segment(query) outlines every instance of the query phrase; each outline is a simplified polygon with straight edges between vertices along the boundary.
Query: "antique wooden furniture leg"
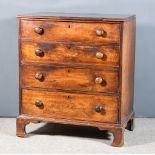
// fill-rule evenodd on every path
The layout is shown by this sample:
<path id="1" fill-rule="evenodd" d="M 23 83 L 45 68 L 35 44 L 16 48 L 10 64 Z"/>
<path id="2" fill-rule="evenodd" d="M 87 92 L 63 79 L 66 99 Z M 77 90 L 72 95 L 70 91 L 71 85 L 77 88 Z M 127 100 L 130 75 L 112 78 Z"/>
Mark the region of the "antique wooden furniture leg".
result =
<path id="1" fill-rule="evenodd" d="M 16 123 L 16 135 L 19 137 L 27 137 L 26 129 L 26 125 L 27 125 L 32 122 L 33 123 L 39 123 L 40 121 L 33 119 L 25 117 L 25 119 L 23 116 L 19 116 L 18 118 L 17 116 Z"/>
<path id="2" fill-rule="evenodd" d="M 113 141 L 111 145 L 117 147 L 123 146 L 124 142 L 124 127 L 114 127 L 112 128 L 106 128 L 108 129 L 103 128 L 99 128 L 99 130 L 105 130 L 111 132 L 113 135 Z"/>
<path id="3" fill-rule="evenodd" d="M 117 127 L 119 128 L 111 129 L 111 133 L 113 134 L 113 141 L 111 145 L 117 147 L 119 147 L 123 145 L 124 143 L 124 128 L 122 127 Z"/>
<path id="4" fill-rule="evenodd" d="M 26 125 L 30 123 L 30 120 L 20 117 L 19 116 L 16 120 L 16 135 L 20 137 L 26 137 L 27 135 L 25 130 L 26 126 Z"/>
<path id="5" fill-rule="evenodd" d="M 135 126 L 134 113 L 133 115 L 130 119 L 127 124 L 126 129 L 130 131 L 133 131 Z"/>

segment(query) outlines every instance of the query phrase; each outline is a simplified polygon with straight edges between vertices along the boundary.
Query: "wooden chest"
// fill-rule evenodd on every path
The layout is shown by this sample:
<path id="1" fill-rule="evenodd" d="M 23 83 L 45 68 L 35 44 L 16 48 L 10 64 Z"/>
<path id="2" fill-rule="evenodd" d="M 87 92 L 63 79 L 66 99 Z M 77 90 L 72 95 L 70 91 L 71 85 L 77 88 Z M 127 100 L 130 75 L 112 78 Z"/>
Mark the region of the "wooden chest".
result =
<path id="1" fill-rule="evenodd" d="M 49 122 L 97 127 L 101 130 L 109 130 L 114 136 L 112 146 L 123 146 L 124 129 L 133 130 L 134 117 L 133 108 L 134 71 L 135 30 L 135 16 L 119 15 L 105 15 L 97 14 L 93 15 L 87 14 L 70 14 L 48 13 L 44 13 L 42 14 L 34 14 L 18 16 L 19 22 L 19 73 L 20 84 L 19 88 L 20 94 L 20 114 L 17 118 L 17 136 L 26 137 L 25 126 L 31 122 L 35 123 L 44 121 Z"/>

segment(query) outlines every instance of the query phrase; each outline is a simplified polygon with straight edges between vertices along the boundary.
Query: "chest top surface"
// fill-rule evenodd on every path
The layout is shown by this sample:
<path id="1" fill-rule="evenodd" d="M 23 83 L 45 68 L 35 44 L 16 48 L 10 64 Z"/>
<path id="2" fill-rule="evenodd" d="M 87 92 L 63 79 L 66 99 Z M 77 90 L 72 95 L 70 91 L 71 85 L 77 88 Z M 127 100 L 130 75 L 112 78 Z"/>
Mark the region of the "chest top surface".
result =
<path id="1" fill-rule="evenodd" d="M 125 21 L 129 20 L 134 17 L 136 16 L 134 15 L 118 14 L 104 14 L 92 13 L 94 14 L 90 13 L 64 13 L 48 12 L 37 12 L 39 13 L 35 13 L 19 15 L 18 14 L 17 18 L 24 18 L 39 19 L 43 19 L 41 18 L 46 19 L 53 18 L 60 19 L 58 18 L 63 19 L 68 19 L 68 18 L 72 19 L 76 19 L 91 20 L 101 20 L 112 21 L 110 20 L 115 21 Z"/>

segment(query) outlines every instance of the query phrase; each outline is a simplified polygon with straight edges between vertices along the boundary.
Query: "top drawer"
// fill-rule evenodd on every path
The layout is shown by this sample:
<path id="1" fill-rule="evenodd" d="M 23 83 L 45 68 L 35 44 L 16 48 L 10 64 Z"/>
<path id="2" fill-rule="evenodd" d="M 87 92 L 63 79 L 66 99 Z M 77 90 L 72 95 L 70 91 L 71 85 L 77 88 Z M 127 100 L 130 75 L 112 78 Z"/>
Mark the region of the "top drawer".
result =
<path id="1" fill-rule="evenodd" d="M 21 23 L 21 35 L 22 37 L 26 37 L 32 39 L 38 39 L 56 41 L 74 41 L 79 42 L 77 41 L 90 42 L 97 42 L 102 43 L 115 42 L 119 43 L 120 39 L 120 24 L 116 23 L 85 23 L 67 22 L 63 22 L 43 21 L 34 21 L 22 20 Z"/>

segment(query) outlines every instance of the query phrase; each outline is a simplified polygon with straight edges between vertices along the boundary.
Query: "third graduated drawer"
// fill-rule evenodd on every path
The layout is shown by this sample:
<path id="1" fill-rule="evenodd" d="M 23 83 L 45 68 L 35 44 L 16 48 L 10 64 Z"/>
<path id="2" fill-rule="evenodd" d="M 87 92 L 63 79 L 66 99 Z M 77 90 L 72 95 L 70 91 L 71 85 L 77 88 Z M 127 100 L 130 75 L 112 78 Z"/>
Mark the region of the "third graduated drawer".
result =
<path id="1" fill-rule="evenodd" d="M 47 64 L 54 63 L 62 63 L 67 64 L 71 63 L 78 64 L 91 64 L 96 65 L 113 66 L 111 67 L 119 66 L 119 60 L 120 46 L 110 45 L 83 45 L 68 43 L 58 43 L 50 42 L 30 41 L 22 41 L 21 45 L 22 57 L 21 55 L 22 61 L 23 62 L 35 62 Z"/>
<path id="2" fill-rule="evenodd" d="M 32 88 L 30 87 L 60 90 L 64 90 L 85 92 L 92 92 L 97 93 L 95 92 L 104 93 L 104 92 L 113 93 L 118 92 L 119 80 L 119 74 L 118 70 L 103 70 L 103 67 L 99 68 L 91 68 L 93 67 L 88 68 L 81 66 L 82 67 L 69 66 L 49 65 L 50 66 L 44 65 L 37 65 L 39 64 L 33 65 L 25 65 L 25 64 L 21 66 L 21 83 L 23 88 Z"/>

